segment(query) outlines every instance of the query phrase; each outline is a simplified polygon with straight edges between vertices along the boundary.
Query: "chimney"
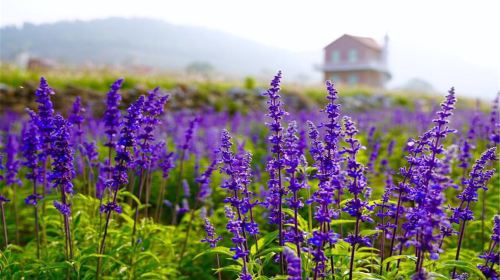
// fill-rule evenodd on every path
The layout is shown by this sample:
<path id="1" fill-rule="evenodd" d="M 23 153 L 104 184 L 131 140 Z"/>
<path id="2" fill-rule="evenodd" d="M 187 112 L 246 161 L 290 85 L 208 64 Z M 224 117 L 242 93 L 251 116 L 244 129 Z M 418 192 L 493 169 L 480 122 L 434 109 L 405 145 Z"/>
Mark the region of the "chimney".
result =
<path id="1" fill-rule="evenodd" d="M 389 37 L 387 33 L 386 33 L 384 37 L 384 41 L 382 51 L 382 63 L 386 66 L 387 66 L 388 58 L 388 51 Z"/>

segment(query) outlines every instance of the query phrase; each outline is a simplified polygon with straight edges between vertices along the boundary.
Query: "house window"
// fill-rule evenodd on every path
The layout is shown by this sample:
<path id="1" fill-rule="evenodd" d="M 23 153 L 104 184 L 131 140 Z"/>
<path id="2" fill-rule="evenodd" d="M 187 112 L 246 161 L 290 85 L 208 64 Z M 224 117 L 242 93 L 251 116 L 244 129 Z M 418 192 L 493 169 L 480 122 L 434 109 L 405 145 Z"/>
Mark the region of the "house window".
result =
<path id="1" fill-rule="evenodd" d="M 336 83 L 342 83 L 341 78 L 340 76 L 336 74 L 332 74 L 330 77 L 331 82 Z"/>
<path id="2" fill-rule="evenodd" d="M 331 52 L 330 62 L 331 61 L 333 63 L 338 63 L 340 60 L 340 52 L 337 50 L 335 50 Z"/>
<path id="3" fill-rule="evenodd" d="M 359 80 L 357 75 L 355 74 L 351 74 L 348 79 L 348 83 L 351 85 L 355 85 L 358 84 Z"/>
<path id="4" fill-rule="evenodd" d="M 358 54 L 356 49 L 351 49 L 350 51 L 349 49 L 348 57 L 348 61 L 352 63 L 357 61 L 358 59 Z"/>

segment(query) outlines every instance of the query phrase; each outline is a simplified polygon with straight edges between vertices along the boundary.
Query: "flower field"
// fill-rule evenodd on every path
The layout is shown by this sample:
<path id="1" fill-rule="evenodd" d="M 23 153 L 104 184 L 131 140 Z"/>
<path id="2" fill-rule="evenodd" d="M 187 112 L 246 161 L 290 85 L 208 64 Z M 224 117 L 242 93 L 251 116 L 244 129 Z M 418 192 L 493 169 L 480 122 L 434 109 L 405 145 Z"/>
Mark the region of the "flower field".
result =
<path id="1" fill-rule="evenodd" d="M 33 106 L 22 113 L 5 112 L 0 118 L 0 204 L 1 208 L 0 279 L 363 279 L 498 279 L 500 256 L 500 185 L 498 151 L 500 140 L 499 99 L 493 100 L 488 111 L 458 104 L 453 87 L 436 106 L 392 106 L 381 109 L 343 110 L 340 101 L 343 94 L 328 80 L 323 93 L 324 107 L 317 109 L 289 107 L 281 93 L 282 73 L 278 72 L 262 95 L 264 111 L 250 104 L 245 112 L 214 109 L 210 106 L 170 110 L 171 94 L 157 87 L 125 104 L 122 94 L 124 79 L 113 81 L 104 99 L 102 112 L 93 109 L 85 95 L 75 98 L 71 107 L 55 110 L 53 99 L 58 95 L 42 77 L 35 94 Z"/>

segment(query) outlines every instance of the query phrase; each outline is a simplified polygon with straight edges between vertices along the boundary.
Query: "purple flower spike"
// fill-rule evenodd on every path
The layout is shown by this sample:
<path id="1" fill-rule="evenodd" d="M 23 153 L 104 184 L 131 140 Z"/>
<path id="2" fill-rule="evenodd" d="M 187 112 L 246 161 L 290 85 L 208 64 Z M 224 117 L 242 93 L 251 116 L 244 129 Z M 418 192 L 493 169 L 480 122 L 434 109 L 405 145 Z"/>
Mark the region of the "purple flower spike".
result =
<path id="1" fill-rule="evenodd" d="M 206 237 L 205 238 L 201 240 L 201 242 L 205 242 L 209 244 L 210 246 L 210 248 L 215 248 L 220 240 L 222 240 L 222 237 L 219 236 L 217 237 L 216 238 L 215 229 L 208 218 L 205 218 L 204 221 L 204 228 L 206 233 Z"/>
<path id="2" fill-rule="evenodd" d="M 112 202 L 109 202 L 100 206 L 100 213 L 108 213 L 113 211 L 119 214 L 123 213 L 122 212 L 122 208 L 115 202 L 111 201 Z"/>
<path id="3" fill-rule="evenodd" d="M 23 182 L 18 178 L 18 174 L 20 166 L 20 161 L 16 158 L 19 150 L 19 144 L 16 135 L 12 134 L 8 131 L 7 138 L 7 142 L 5 148 L 6 159 L 5 166 L 5 175 L 4 179 L 7 186 L 14 185 L 14 184 L 19 185 Z"/>
<path id="4" fill-rule="evenodd" d="M 37 206 L 39 201 L 43 198 L 43 196 L 39 194 L 32 194 L 25 198 L 25 204 L 28 205 Z"/>
<path id="5" fill-rule="evenodd" d="M 83 132 L 82 127 L 81 127 L 84 120 L 85 119 L 83 115 L 85 113 L 85 109 L 82 107 L 81 102 L 81 98 L 78 96 L 73 104 L 73 106 L 70 114 L 68 118 L 68 122 L 73 125 L 74 128 L 75 126 L 75 135 L 77 139 L 80 139 L 83 134 Z"/>
<path id="6" fill-rule="evenodd" d="M 491 236 L 491 242 L 488 251 L 479 256 L 479 258 L 484 259 L 485 263 L 477 266 L 482 272 L 485 277 L 489 279 L 499 279 L 500 273 L 494 269 L 496 264 L 497 268 L 500 263 L 500 251 L 496 248 L 500 246 L 500 216 L 496 215 L 494 218 L 493 232 Z"/>
<path id="7" fill-rule="evenodd" d="M 54 206 L 63 216 L 67 216 L 66 217 L 71 215 L 71 209 L 69 204 L 65 204 L 58 201 L 54 201 Z"/>
<path id="8" fill-rule="evenodd" d="M 104 115 L 103 121 L 106 128 L 105 133 L 108 137 L 108 141 L 105 145 L 111 148 L 114 148 L 116 144 L 116 137 L 115 137 L 118 133 L 120 127 L 121 117 L 121 113 L 119 107 L 121 99 L 121 96 L 119 92 L 124 80 L 122 79 L 117 79 L 111 86 L 111 88 L 107 95 L 106 105 L 106 109 Z"/>
<path id="9" fill-rule="evenodd" d="M 70 140 L 68 123 L 62 116 L 58 115 L 54 119 L 54 123 L 57 128 L 52 138 L 52 151 L 51 155 L 53 159 L 52 167 L 53 166 L 52 172 L 49 174 L 49 178 L 53 183 L 53 187 L 59 187 L 66 193 L 72 195 L 73 193 L 73 186 L 72 181 L 75 176 L 75 172 L 73 166 L 73 153 L 69 141 Z"/>
<path id="10" fill-rule="evenodd" d="M 302 278 L 301 261 L 289 247 L 284 247 L 284 256 L 286 260 L 287 264 L 288 279 L 291 280 L 301 280 Z"/>

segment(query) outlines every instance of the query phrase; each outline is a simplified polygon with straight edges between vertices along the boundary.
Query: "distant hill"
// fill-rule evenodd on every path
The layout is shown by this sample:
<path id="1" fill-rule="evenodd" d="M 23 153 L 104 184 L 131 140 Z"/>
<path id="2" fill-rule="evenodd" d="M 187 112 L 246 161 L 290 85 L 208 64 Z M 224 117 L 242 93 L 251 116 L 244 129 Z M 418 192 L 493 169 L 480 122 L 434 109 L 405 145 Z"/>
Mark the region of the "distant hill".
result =
<path id="1" fill-rule="evenodd" d="M 197 27 L 175 25 L 159 20 L 137 18 L 133 19 L 110 18 L 90 21 L 62 21 L 57 23 L 37 25 L 25 24 L 21 27 L 8 26 L 0 29 L 0 59 L 4 61 L 15 61 L 18 56 L 23 53 L 54 60 L 60 63 L 71 65 L 80 65 L 88 63 L 99 65 L 144 65 L 166 69 L 182 70 L 192 62 L 209 62 L 217 71 L 237 76 L 249 75 L 268 76 L 280 68 L 284 71 L 288 80 L 319 81 L 320 73 L 313 69 L 313 64 L 321 61 L 321 52 L 313 53 L 296 53 L 267 46 L 223 32 Z"/>

